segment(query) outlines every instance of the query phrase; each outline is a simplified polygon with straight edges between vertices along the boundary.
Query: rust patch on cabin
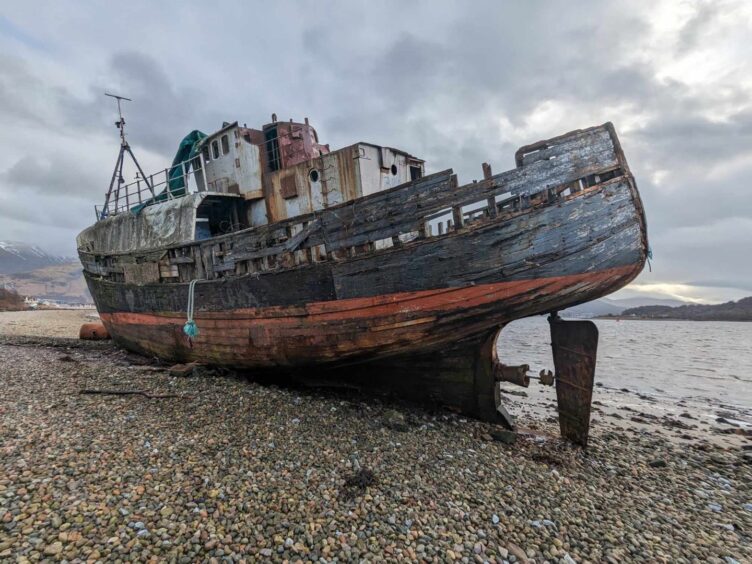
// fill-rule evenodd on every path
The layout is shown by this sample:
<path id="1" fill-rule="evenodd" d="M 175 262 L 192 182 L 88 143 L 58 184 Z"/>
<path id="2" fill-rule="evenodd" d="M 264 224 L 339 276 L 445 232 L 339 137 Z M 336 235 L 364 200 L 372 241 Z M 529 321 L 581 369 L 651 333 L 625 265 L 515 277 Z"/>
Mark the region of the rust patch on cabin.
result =
<path id="1" fill-rule="evenodd" d="M 280 194 L 283 199 L 289 199 L 298 196 L 298 192 L 297 179 L 295 173 L 289 174 L 283 177 L 281 181 L 281 185 Z"/>

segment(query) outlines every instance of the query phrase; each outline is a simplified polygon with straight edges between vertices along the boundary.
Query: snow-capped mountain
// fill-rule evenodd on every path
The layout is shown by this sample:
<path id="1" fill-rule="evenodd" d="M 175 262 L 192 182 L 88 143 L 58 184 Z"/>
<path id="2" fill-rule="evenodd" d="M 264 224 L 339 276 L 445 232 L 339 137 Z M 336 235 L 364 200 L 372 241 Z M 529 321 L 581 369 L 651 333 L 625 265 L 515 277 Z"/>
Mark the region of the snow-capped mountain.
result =
<path id="1" fill-rule="evenodd" d="M 23 272 L 28 272 L 39 268 L 63 263 L 72 260 L 68 258 L 51 255 L 39 247 L 20 242 L 10 241 L 0 241 L 0 274 L 11 274 Z"/>

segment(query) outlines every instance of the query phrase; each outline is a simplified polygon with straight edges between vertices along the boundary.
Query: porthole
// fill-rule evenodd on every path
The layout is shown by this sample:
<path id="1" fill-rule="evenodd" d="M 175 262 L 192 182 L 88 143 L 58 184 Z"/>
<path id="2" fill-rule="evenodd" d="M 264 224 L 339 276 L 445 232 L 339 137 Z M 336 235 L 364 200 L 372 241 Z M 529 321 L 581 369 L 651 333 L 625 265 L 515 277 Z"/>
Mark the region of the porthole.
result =
<path id="1" fill-rule="evenodd" d="M 309 178 L 311 182 L 315 183 L 319 181 L 319 174 L 318 170 L 314 169 L 311 169 L 309 173 Z"/>
<path id="2" fill-rule="evenodd" d="M 393 164 L 391 167 L 391 174 L 394 176 L 396 176 L 398 171 L 397 166 Z"/>

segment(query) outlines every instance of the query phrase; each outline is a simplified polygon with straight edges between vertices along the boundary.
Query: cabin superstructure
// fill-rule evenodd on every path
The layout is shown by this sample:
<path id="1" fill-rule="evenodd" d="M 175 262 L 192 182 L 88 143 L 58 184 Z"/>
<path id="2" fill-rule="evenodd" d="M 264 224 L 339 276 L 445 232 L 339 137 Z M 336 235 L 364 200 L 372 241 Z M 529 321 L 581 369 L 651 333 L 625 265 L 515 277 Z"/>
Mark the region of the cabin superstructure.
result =
<path id="1" fill-rule="evenodd" d="M 424 174 L 424 161 L 397 149 L 361 142 L 333 151 L 325 144 L 320 143 L 317 132 L 308 122 L 280 121 L 273 114 L 271 122 L 258 129 L 249 128 L 236 122 L 223 124 L 222 128 L 208 136 L 195 131 L 180 144 L 191 149 L 164 171 L 119 187 L 108 199 L 103 210 L 96 209 L 99 221 L 78 237 L 84 249 L 120 252 L 130 248 L 148 248 L 202 239 L 276 222 L 320 210 L 421 178 Z M 192 145 L 185 142 L 195 139 Z"/>

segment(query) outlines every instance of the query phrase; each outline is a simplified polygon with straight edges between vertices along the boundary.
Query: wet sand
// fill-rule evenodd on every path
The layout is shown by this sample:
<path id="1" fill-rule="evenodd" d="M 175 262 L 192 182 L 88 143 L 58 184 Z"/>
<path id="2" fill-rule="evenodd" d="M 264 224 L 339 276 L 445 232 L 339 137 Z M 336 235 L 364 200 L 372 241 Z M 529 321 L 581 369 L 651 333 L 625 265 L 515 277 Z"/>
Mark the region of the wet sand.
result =
<path id="1" fill-rule="evenodd" d="M 95 309 L 77 309 L 73 310 L 51 309 L 49 310 L 32 310 L 12 312 L 0 312 L 0 336 L 17 335 L 51 337 L 77 338 L 82 324 L 99 319 Z"/>
<path id="2" fill-rule="evenodd" d="M 668 426 L 660 414 L 655 419 L 610 405 L 613 391 L 597 388 L 590 446 L 584 451 L 558 439 L 552 388 L 509 389 L 504 398 L 523 430 L 510 445 L 498 428 L 453 414 L 361 394 L 263 385 L 237 374 L 208 374 L 179 377 L 104 343 L 22 336 L 17 317 L 13 335 L 0 337 L 0 365 L 4 374 L 0 391 L 0 559 L 89 561 L 164 559 L 174 561 L 384 561 L 401 560 L 484 562 L 743 562 L 752 560 L 748 535 L 752 529 L 752 442 L 747 436 L 707 433 L 701 422 L 675 416 L 696 429 Z M 57 322 L 29 316 L 29 331 L 73 325 L 74 315 L 66 311 Z M 88 389 L 141 391 L 149 395 L 97 395 L 79 393 Z"/>
<path id="3" fill-rule="evenodd" d="M 594 390 L 591 423 L 592 429 L 604 429 L 613 428 L 632 436 L 649 434 L 659 436 L 678 446 L 692 446 L 702 448 L 712 445 L 720 449 L 742 449 L 746 445 L 752 446 L 752 431 L 747 418 L 739 419 L 739 412 L 735 409 L 709 408 L 701 410 L 680 400 L 676 402 L 661 402 L 639 391 L 624 389 L 615 390 L 597 386 Z M 510 411 L 518 416 L 522 425 L 529 421 L 534 426 L 540 421 L 556 422 L 556 394 L 553 388 L 537 386 L 534 381 L 528 389 L 506 385 L 502 387 L 504 400 Z"/>

